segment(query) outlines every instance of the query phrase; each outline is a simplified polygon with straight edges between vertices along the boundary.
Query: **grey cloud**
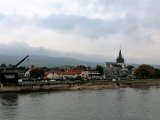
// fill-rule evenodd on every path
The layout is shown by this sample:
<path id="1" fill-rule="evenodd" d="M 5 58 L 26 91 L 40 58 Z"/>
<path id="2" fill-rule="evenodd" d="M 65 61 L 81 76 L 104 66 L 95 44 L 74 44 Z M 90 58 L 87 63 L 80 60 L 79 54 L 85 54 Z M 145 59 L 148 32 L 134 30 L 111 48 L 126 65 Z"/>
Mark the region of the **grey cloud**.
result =
<path id="1" fill-rule="evenodd" d="M 145 7 L 146 3 L 147 3 L 152 0 L 101 0 L 96 2 L 101 5 L 107 10 L 117 10 L 114 12 L 118 12 L 118 13 L 122 11 L 125 12 L 123 11 L 134 12 L 139 11 Z M 117 11 L 118 10 L 120 11 Z"/>
<path id="2" fill-rule="evenodd" d="M 113 35 L 119 33 L 124 34 L 129 37 L 131 38 L 131 40 L 143 40 L 147 38 L 147 39 L 149 38 L 148 35 L 143 34 L 143 33 L 140 29 L 142 21 L 140 19 L 136 18 L 132 15 L 128 15 L 125 19 L 119 19 L 112 21 L 106 21 L 98 19 L 92 19 L 80 16 L 74 16 L 56 15 L 52 15 L 47 18 L 43 19 L 40 20 L 40 25 L 43 27 L 51 29 L 55 29 L 66 32 L 73 31 L 75 31 L 90 38 L 92 40 L 96 39 L 99 37 L 105 37 L 108 35 Z"/>
<path id="3" fill-rule="evenodd" d="M 14 55 L 12 56 L 17 55 L 29 55 L 27 54 L 32 55 L 48 55 L 52 53 L 53 55 L 53 51 L 48 50 L 43 48 L 44 47 L 35 48 L 30 46 L 26 43 L 22 42 L 11 42 L 13 43 L 5 44 L 0 44 L 0 54 L 3 55 Z M 56 50 L 55 53 L 56 55 Z"/>
<path id="4" fill-rule="evenodd" d="M 106 53 L 106 56 L 102 56 L 94 54 L 93 55 L 89 54 L 83 54 L 74 52 L 70 53 L 66 53 L 59 51 L 47 49 L 43 48 L 44 47 L 37 48 L 29 46 L 27 43 L 21 42 L 12 42 L 14 43 L 6 44 L 0 44 L 0 55 L 15 56 L 19 56 L 19 59 L 21 59 L 23 55 L 24 56 L 28 55 L 33 56 L 44 56 L 53 57 L 57 57 L 64 58 L 62 57 L 69 58 L 78 59 L 84 61 L 97 62 L 104 63 L 106 61 L 115 61 L 118 54 L 118 50 L 116 54 L 112 56 L 108 56 Z M 125 56 L 126 63 L 143 63 L 145 61 L 149 64 L 150 63 L 158 63 L 159 59 L 158 57 L 157 60 L 150 58 L 144 56 L 140 58 L 131 57 L 127 57 L 127 53 L 128 55 L 130 50 L 126 49 L 127 50 L 124 50 L 123 54 Z M 4 62 L 16 63 L 16 61 L 12 62 L 12 60 L 7 60 L 9 61 L 0 61 L 6 63 Z M 149 60 L 146 61 L 146 57 Z M 134 47 L 133 49 L 135 49 Z"/>
<path id="5" fill-rule="evenodd" d="M 150 1 L 148 5 L 145 10 L 146 12 L 146 14 L 144 20 L 144 26 L 148 28 L 150 27 L 155 28 L 156 28 L 160 29 L 160 15 L 159 17 L 160 11 L 160 6 L 159 8 L 160 4 L 160 1 L 158 0 L 154 0 L 156 1 Z"/>
<path id="6" fill-rule="evenodd" d="M 101 36 L 104 36 L 109 34 L 113 34 L 121 31 L 125 31 L 128 28 L 133 25 L 131 23 L 130 26 L 128 21 L 127 21 L 120 20 L 114 21 L 106 21 L 98 19 L 91 19 L 86 17 L 78 16 L 74 16 L 56 15 L 52 15 L 48 17 L 48 18 L 40 20 L 40 22 L 41 26 L 52 29 L 56 29 L 64 31 L 74 31 L 74 30 L 80 33 L 84 34 L 89 37 L 93 38 Z M 128 22 L 128 27 L 127 25 L 126 27 L 126 23 Z"/>
<path id="7" fill-rule="evenodd" d="M 105 37 L 105 36 L 114 34 L 119 33 L 124 33 L 128 35 L 132 34 L 137 35 L 139 34 L 135 33 L 137 34 L 133 34 L 138 31 L 139 27 L 138 20 L 133 16 L 129 16 L 128 14 L 128 17 L 124 19 L 120 19 L 112 21 L 106 21 L 98 19 L 92 19 L 82 16 L 68 16 L 64 15 L 60 14 L 62 15 L 52 15 L 45 18 L 38 17 L 30 18 L 30 19 L 23 16 L 10 16 L 0 15 L 0 24 L 4 25 L 7 27 L 16 29 L 17 27 L 30 26 L 38 26 L 50 29 L 55 29 L 66 32 L 70 32 L 74 31 L 79 33 L 90 38 L 92 40 L 96 39 L 99 37 Z"/>
<path id="8" fill-rule="evenodd" d="M 96 39 L 99 37 L 105 37 L 108 35 L 114 35 L 118 33 L 126 35 L 129 39 L 127 40 L 138 41 L 146 41 L 146 44 L 152 42 L 151 39 L 151 34 L 147 34 L 141 29 L 150 28 L 158 28 L 159 30 L 160 24 L 160 15 L 159 17 L 160 11 L 160 6 L 159 8 L 160 2 L 157 0 L 154 1 L 150 0 L 105 0 L 97 1 L 96 0 L 90 4 L 97 4 L 102 7 L 107 11 L 110 11 L 114 16 L 118 16 L 121 13 L 125 13 L 126 15 L 124 18 L 120 19 L 111 20 L 107 20 L 93 19 L 82 16 L 76 16 L 56 15 L 52 15 L 46 18 L 44 18 L 40 19 L 40 25 L 43 27 L 51 29 L 55 29 L 67 32 L 70 31 L 75 31 L 90 38 L 92 40 Z"/>
<path id="9" fill-rule="evenodd" d="M 36 18 L 35 20 L 36 16 L 34 19 L 26 17 L 27 16 L 17 15 L 10 15 L 0 14 L 0 24 L 4 26 L 8 27 L 12 28 L 10 27 L 15 28 L 13 29 L 24 27 L 22 26 L 36 25 Z"/>
<path id="10" fill-rule="evenodd" d="M 37 48 L 29 46 L 27 43 L 23 42 L 13 42 L 9 44 L 0 44 L 0 55 L 15 56 L 24 56 L 28 55 L 33 56 L 41 56 L 58 57 L 67 57 L 65 58 L 69 57 L 71 58 L 78 59 L 87 61 L 96 62 L 104 62 L 102 61 L 106 59 L 105 58 L 104 56 L 92 55 L 86 55 L 78 53 L 73 53 L 75 52 L 70 53 L 66 53 L 59 51 L 54 50 L 46 49 L 42 47 L 39 47 Z M 110 56 L 109 58 L 111 58 Z"/>
<path id="11" fill-rule="evenodd" d="M 2 14 L 0 14 L 0 20 L 4 20 L 2 19 L 6 18 L 6 16 Z"/>
<path id="12" fill-rule="evenodd" d="M 96 1 L 103 6 L 106 10 L 111 9 L 117 13 L 116 15 L 117 15 L 121 12 L 126 12 L 127 15 L 131 15 L 138 20 L 138 23 L 146 27 L 154 27 L 159 28 L 160 26 L 160 15 L 159 17 L 160 11 L 160 1 L 158 0 L 127 0 L 103 0 L 99 1 Z"/>
<path id="13" fill-rule="evenodd" d="M 107 11 L 110 11 L 114 16 L 118 16 L 121 13 L 125 12 L 126 16 L 125 17 L 121 19 L 109 20 L 93 19 L 83 16 L 67 16 L 63 14 L 58 14 L 56 15 L 54 14 L 47 17 L 43 17 L 35 16 L 31 18 L 26 18 L 28 17 L 18 15 L 16 16 L 12 16 L 0 15 L 0 24 L 2 24 L 11 27 L 22 27 L 26 25 L 27 26 L 36 26 L 44 28 L 53 29 L 54 31 L 54 29 L 66 32 L 71 32 L 73 31 L 85 36 L 92 40 L 94 40 L 98 38 L 99 37 L 105 37 L 108 35 L 114 35 L 118 33 L 126 35 L 126 36 L 131 39 L 128 40 L 136 40 L 143 41 L 145 40 L 150 41 L 150 37 L 151 37 L 148 33 L 148 35 L 144 34 L 141 30 L 141 28 L 146 28 L 144 27 L 151 28 L 149 27 L 155 28 L 159 28 L 160 26 L 160 15 L 159 17 L 160 10 L 159 6 L 160 2 L 157 0 L 154 1 L 150 0 L 103 0 L 97 1 L 99 0 L 93 0 L 95 1 L 90 0 L 89 2 L 82 2 L 80 3 L 84 5 L 87 3 L 87 5 L 90 4 L 96 4 L 102 7 Z M 139 13 L 145 14 L 140 17 Z M 92 9 L 97 9 L 93 7 Z"/>

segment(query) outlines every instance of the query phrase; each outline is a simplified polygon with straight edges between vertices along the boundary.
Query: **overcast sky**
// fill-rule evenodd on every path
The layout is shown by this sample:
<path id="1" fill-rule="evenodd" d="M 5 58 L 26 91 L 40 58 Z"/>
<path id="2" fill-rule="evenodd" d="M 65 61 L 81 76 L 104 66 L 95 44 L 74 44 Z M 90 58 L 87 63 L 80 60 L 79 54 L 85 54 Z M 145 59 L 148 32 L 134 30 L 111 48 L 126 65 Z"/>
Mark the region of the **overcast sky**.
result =
<path id="1" fill-rule="evenodd" d="M 123 55 L 127 63 L 138 63 L 159 64 L 160 62 L 160 0 L 0 0 L 0 54 L 21 54 L 25 56 L 27 53 L 31 54 L 35 54 L 55 56 L 65 56 L 92 61 L 115 61 L 118 54 L 121 45 Z"/>

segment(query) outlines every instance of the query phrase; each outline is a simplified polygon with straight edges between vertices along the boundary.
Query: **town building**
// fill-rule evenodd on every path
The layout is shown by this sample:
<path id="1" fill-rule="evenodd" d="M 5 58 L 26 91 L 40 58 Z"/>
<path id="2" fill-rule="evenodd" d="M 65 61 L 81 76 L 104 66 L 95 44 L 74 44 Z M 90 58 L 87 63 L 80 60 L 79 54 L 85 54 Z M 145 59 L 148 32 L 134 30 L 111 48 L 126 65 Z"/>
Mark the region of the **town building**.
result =
<path id="1" fill-rule="evenodd" d="M 120 48 L 119 54 L 116 60 L 116 62 L 105 62 L 104 73 L 104 78 L 109 79 L 120 79 L 127 76 L 127 71 L 128 71 L 125 63 L 124 56 L 123 58 L 121 50 Z"/>
<path id="2" fill-rule="evenodd" d="M 101 74 L 97 72 L 99 71 L 94 70 L 90 70 L 76 69 L 66 69 L 68 70 L 60 71 L 49 71 L 44 73 L 44 77 L 48 79 L 53 79 L 57 80 L 58 79 L 63 79 L 63 80 L 67 79 L 65 80 L 70 79 L 74 79 L 81 78 L 85 80 L 88 79 L 88 80 L 93 79 L 99 79 L 103 77 L 99 75 Z"/>
<path id="3" fill-rule="evenodd" d="M 85 73 L 84 70 L 80 70 L 79 68 L 79 70 L 73 69 L 67 69 L 69 70 L 61 71 L 54 71 L 53 75 L 50 74 L 50 76 L 48 73 L 47 78 L 60 79 L 65 79 L 74 78 L 72 79 L 79 77 L 85 77 Z"/>

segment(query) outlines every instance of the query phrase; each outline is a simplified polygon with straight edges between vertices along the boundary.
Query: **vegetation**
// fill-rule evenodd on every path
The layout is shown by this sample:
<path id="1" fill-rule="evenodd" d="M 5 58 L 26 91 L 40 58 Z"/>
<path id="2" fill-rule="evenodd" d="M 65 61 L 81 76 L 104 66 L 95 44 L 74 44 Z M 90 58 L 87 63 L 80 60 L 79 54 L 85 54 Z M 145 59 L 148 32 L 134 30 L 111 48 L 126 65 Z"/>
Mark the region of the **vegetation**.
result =
<path id="1" fill-rule="evenodd" d="M 96 72 L 97 70 L 100 74 L 101 77 L 104 73 L 104 70 L 102 66 L 98 65 L 96 67 Z"/>
<path id="2" fill-rule="evenodd" d="M 160 78 L 160 70 L 151 66 L 146 64 L 143 64 L 139 66 L 135 71 L 135 76 L 138 78 L 146 79 L 149 78 Z"/>
<path id="3" fill-rule="evenodd" d="M 6 66 L 6 64 L 2 63 L 0 66 L 0 67 L 5 68 Z"/>
<path id="4" fill-rule="evenodd" d="M 134 67 L 133 65 L 128 65 L 127 68 L 130 72 Z"/>
<path id="5" fill-rule="evenodd" d="M 44 71 L 45 73 L 44 69 L 39 68 L 35 68 L 31 70 L 30 73 L 30 77 L 33 78 L 42 78 L 44 75 Z"/>

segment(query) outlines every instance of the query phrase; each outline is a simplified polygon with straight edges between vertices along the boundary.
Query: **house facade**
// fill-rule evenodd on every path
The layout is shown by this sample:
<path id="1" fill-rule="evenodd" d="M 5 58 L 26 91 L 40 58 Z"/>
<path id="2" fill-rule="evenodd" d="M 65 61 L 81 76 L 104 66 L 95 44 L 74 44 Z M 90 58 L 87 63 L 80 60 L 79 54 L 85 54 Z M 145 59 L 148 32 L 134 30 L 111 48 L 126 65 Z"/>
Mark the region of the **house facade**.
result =
<path id="1" fill-rule="evenodd" d="M 83 78 L 84 79 L 97 79 L 101 77 L 103 77 L 99 75 L 101 74 L 94 70 L 88 70 L 86 71 L 82 69 L 67 69 L 69 70 L 61 71 L 54 71 L 53 75 L 50 75 L 50 74 L 46 75 L 48 79 L 49 77 L 49 75 L 53 78 L 51 79 L 75 79 L 79 77 Z"/>
<path id="2" fill-rule="evenodd" d="M 53 77 L 54 75 L 54 79 L 64 79 L 73 78 L 82 77 L 82 78 L 86 76 L 85 71 L 83 70 L 75 70 L 77 69 L 73 70 L 75 69 L 69 69 L 71 70 L 61 71 L 55 71 Z"/>

